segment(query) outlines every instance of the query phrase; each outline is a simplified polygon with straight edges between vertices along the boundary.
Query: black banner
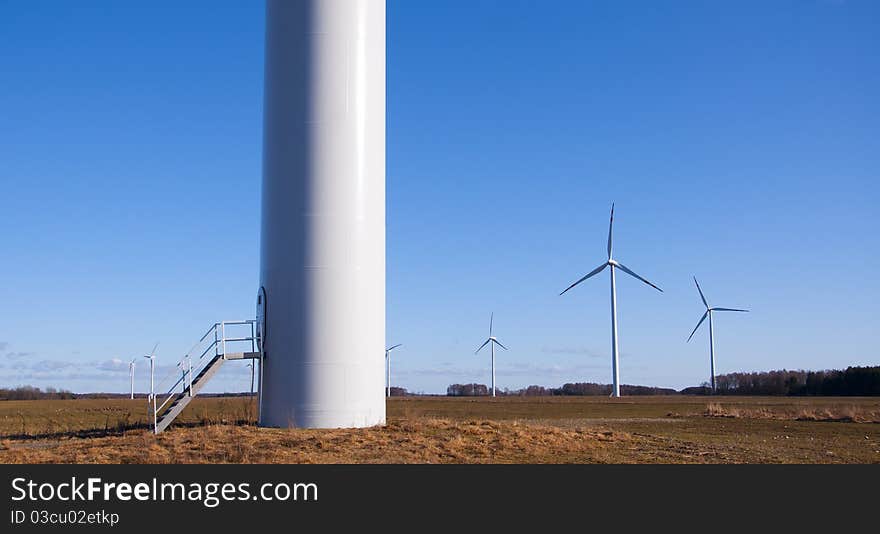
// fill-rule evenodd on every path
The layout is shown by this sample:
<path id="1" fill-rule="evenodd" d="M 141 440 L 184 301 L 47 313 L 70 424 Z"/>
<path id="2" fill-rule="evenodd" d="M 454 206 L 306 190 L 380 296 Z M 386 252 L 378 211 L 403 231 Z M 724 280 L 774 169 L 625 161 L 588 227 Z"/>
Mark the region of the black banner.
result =
<path id="1" fill-rule="evenodd" d="M 314 528 L 335 530 L 361 523 L 371 531 L 382 528 L 393 530 L 504 528 L 520 531 L 527 524 L 597 528 L 676 528 L 691 525 L 723 524 L 761 531 L 772 525 L 789 528 L 850 525 L 870 520 L 876 503 L 880 466 L 732 466 L 444 465 L 333 465 L 59 466 L 3 465 L 1 497 L 6 506 L 1 532 L 131 532 L 210 528 L 220 532 L 246 531 L 271 525 L 280 532 Z"/>

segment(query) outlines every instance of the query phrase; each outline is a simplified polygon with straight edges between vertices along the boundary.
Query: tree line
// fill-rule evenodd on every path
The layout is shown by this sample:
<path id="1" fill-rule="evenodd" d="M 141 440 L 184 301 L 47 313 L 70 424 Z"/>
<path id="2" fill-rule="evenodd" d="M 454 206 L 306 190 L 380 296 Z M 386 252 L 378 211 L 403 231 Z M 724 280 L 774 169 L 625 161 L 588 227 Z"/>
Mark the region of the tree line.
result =
<path id="1" fill-rule="evenodd" d="M 67 390 L 60 390 L 50 387 L 43 390 L 37 387 L 29 386 L 21 386 L 14 388 L 0 388 L 0 400 L 45 400 L 68 399 L 76 398 L 76 395 Z"/>
<path id="2" fill-rule="evenodd" d="M 880 396 L 880 365 L 872 367 L 849 367 L 844 370 L 809 371 L 801 370 L 777 370 L 764 372 L 732 373 L 716 376 L 716 393 L 724 395 L 815 396 Z M 687 388 L 681 393 L 690 394 L 703 394 L 710 393 L 708 385 L 695 388 Z"/>
<path id="3" fill-rule="evenodd" d="M 777 370 L 761 372 L 739 372 L 716 376 L 717 395 L 795 396 L 880 396 L 880 366 L 867 367 L 849 367 L 843 370 L 808 371 L 804 370 Z M 496 394 L 500 396 L 610 396 L 612 389 L 611 384 L 585 383 L 567 383 L 559 387 L 548 387 L 533 385 L 520 389 L 498 389 Z M 674 389 L 634 385 L 621 385 L 621 394 L 627 396 L 650 395 L 705 395 L 713 394 L 707 382 L 700 386 L 686 388 L 680 391 Z M 488 396 L 492 391 L 485 384 L 453 384 L 447 387 L 447 396 Z"/>
<path id="4" fill-rule="evenodd" d="M 880 396 L 880 366 L 864 367 L 849 367 L 843 370 L 808 371 L 804 370 L 777 370 L 762 372 L 739 372 L 716 376 L 717 395 L 811 396 Z M 496 394 L 500 396 L 610 396 L 612 389 L 611 384 L 585 383 L 565 383 L 559 387 L 548 387 L 533 385 L 519 389 L 497 389 Z M 66 390 L 49 387 L 44 390 L 33 386 L 22 386 L 14 388 L 0 388 L 0 400 L 41 400 L 110 397 L 128 397 L 122 394 L 75 394 Z M 674 389 L 635 385 L 621 385 L 621 394 L 627 396 L 650 395 L 703 395 L 713 393 L 705 382 L 702 386 L 684 388 L 681 392 Z M 470 383 L 466 384 L 452 384 L 447 387 L 447 396 L 489 396 L 492 390 L 485 384 Z M 391 395 L 395 397 L 411 395 L 406 389 L 401 387 L 391 387 Z"/>
<path id="5" fill-rule="evenodd" d="M 496 395 L 501 396 L 610 396 L 613 387 L 609 384 L 585 383 L 567 383 L 559 387 L 555 388 L 533 385 L 520 389 L 496 389 Z M 447 396 L 487 396 L 491 394 L 490 388 L 483 384 L 453 384 L 447 387 Z M 679 394 L 675 389 L 623 384 L 621 388 L 621 394 L 630 396 L 645 395 L 670 395 Z"/>

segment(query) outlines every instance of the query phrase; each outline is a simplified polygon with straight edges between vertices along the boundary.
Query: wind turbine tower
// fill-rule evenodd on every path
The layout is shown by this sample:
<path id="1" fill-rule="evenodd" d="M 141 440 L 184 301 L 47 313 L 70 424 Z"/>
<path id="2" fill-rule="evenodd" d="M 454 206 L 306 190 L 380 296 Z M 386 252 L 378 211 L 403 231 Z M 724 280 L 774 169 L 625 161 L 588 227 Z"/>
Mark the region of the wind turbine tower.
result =
<path id="1" fill-rule="evenodd" d="M 391 347 L 387 348 L 385 352 L 386 366 L 386 374 L 387 372 L 386 381 L 386 395 L 389 399 L 391 396 L 391 354 L 393 350 L 402 346 L 402 344 L 398 344 Z"/>
<path id="2" fill-rule="evenodd" d="M 260 397 L 260 425 L 269 427 L 328 428 L 366 427 L 385 424 L 384 371 L 376 355 L 385 348 L 385 200 L 386 0 L 266 0 L 265 69 L 260 279 L 257 316 L 265 369 L 261 368 Z"/>
<path id="3" fill-rule="evenodd" d="M 616 279 L 616 270 L 618 269 L 627 274 L 662 292 L 660 288 L 646 279 L 640 276 L 613 258 L 613 236 L 614 204 L 612 204 L 607 247 L 608 259 L 592 271 L 565 289 L 560 295 L 564 294 L 584 281 L 602 272 L 606 267 L 610 267 L 611 301 L 612 360 L 613 397 L 620 397 L 620 389 L 618 343 L 617 312 Z"/>
<path id="4" fill-rule="evenodd" d="M 490 316 L 489 338 L 474 352 L 476 354 L 489 343 L 491 351 L 491 385 L 492 397 L 496 397 L 495 362 L 495 346 L 496 344 L 505 350 L 507 349 L 497 338 L 493 336 L 493 328 L 494 312 Z"/>
<path id="5" fill-rule="evenodd" d="M 129 363 L 130 381 L 130 399 L 134 399 L 134 383 L 135 363 L 136 359 L 134 359 Z"/>
<path id="6" fill-rule="evenodd" d="M 706 310 L 700 319 L 686 342 L 690 342 L 696 332 L 707 317 L 709 321 L 710 362 L 711 382 L 712 393 L 716 393 L 716 373 L 715 354 L 714 335 L 713 312 L 748 312 L 748 310 L 717 307 L 711 307 L 708 303 L 706 298 L 701 289 L 701 288 L 695 276 L 694 281 Z"/>
<path id="7" fill-rule="evenodd" d="M 149 355 L 143 357 L 148 359 L 150 363 L 150 391 L 148 399 L 148 405 L 152 414 L 154 431 L 155 431 L 157 422 L 155 387 L 154 383 L 155 369 L 155 353 L 158 347 L 158 343 L 157 342 Z"/>

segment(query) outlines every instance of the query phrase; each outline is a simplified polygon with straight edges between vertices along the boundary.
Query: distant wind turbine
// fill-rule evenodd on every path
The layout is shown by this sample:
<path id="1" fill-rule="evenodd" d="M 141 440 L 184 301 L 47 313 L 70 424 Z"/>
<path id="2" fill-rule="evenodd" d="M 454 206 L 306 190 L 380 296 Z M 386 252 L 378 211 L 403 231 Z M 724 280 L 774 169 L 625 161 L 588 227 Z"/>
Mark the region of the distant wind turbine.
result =
<path id="1" fill-rule="evenodd" d="M 251 369 L 250 391 L 250 396 L 252 397 L 254 392 L 255 372 L 255 367 L 253 362 L 249 363 L 245 366 Z"/>
<path id="2" fill-rule="evenodd" d="M 155 355 L 155 353 L 159 345 L 158 341 L 149 355 L 143 357 L 149 359 L 150 363 L 150 393 L 148 399 L 148 406 L 151 408 L 153 421 L 153 428 L 155 433 L 157 421 L 156 407 L 154 385 Z"/>
<path id="3" fill-rule="evenodd" d="M 711 388 L 714 393 L 716 390 L 716 379 L 715 358 L 714 339 L 713 316 L 713 312 L 719 311 L 726 312 L 748 312 L 748 310 L 716 307 L 710 307 L 706 299 L 695 276 L 694 280 L 702 301 L 706 308 L 706 310 L 686 342 L 690 342 L 696 332 L 708 316 L 709 322 L 710 360 L 711 374 Z"/>
<path id="4" fill-rule="evenodd" d="M 143 356 L 150 361 L 150 397 L 152 398 L 154 395 L 154 372 L 155 364 L 154 366 L 156 348 L 157 349 L 159 344 L 157 342 L 149 355 Z"/>
<path id="5" fill-rule="evenodd" d="M 134 376 L 135 370 L 136 358 L 129 363 L 130 379 L 130 399 L 134 399 Z"/>
<path id="6" fill-rule="evenodd" d="M 393 350 L 402 346 L 402 344 L 398 344 L 391 347 L 387 348 L 385 352 L 386 364 L 386 396 L 391 398 L 391 354 Z"/>
<path id="7" fill-rule="evenodd" d="M 496 397 L 495 364 L 495 346 L 496 344 L 505 350 L 507 350 L 507 348 L 493 336 L 493 330 L 494 312 L 490 316 L 490 321 L 489 338 L 474 352 L 476 354 L 489 343 L 491 350 L 491 379 L 492 397 Z"/>
<path id="8" fill-rule="evenodd" d="M 560 295 L 564 294 L 568 291 L 584 281 L 602 272 L 606 267 L 610 267 L 611 293 L 611 314 L 612 336 L 612 347 L 613 397 L 620 397 L 619 363 L 618 346 L 616 279 L 615 270 L 618 269 L 638 279 L 661 292 L 660 288 L 646 279 L 640 276 L 622 264 L 613 259 L 612 251 L 613 238 L 614 203 L 612 205 L 607 248 L 608 260 L 564 290 Z"/>

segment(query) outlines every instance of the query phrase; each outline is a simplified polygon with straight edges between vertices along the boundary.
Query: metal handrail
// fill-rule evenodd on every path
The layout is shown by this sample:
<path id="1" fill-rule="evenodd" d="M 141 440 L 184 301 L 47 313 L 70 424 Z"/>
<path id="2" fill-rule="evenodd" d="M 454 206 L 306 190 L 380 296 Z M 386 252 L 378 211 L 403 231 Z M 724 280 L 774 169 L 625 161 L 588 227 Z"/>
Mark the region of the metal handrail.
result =
<path id="1" fill-rule="evenodd" d="M 155 431 L 159 415 L 173 399 L 188 392 L 192 396 L 194 378 L 200 375 L 211 361 L 218 357 L 224 357 L 227 353 L 227 343 L 251 342 L 251 352 L 256 352 L 257 348 L 256 325 L 256 320 L 238 320 L 234 321 L 222 321 L 213 324 L 193 347 L 176 364 L 177 369 L 173 370 L 155 385 L 151 397 L 151 408 Z M 250 336 L 226 337 L 226 326 L 243 326 L 250 325 Z M 200 354 L 197 358 L 193 357 L 193 352 L 213 334 L 214 338 Z M 215 356 L 205 362 L 205 356 L 213 350 Z M 165 386 L 176 374 L 177 378 L 166 390 Z M 157 397 L 163 398 L 161 402 L 157 404 Z"/>

